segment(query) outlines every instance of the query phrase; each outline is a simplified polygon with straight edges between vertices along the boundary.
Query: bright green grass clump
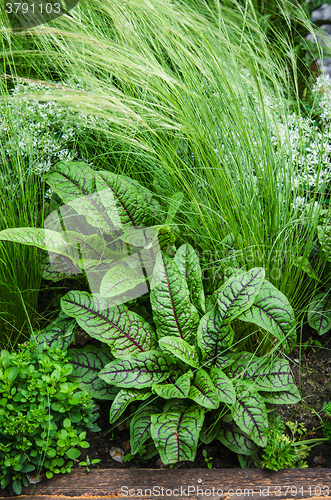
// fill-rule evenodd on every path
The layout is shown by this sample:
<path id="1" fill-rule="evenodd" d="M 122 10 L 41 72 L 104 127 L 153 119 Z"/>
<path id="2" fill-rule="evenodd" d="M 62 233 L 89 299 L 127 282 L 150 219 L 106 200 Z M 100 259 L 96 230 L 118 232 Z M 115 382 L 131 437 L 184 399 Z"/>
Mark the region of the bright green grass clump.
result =
<path id="1" fill-rule="evenodd" d="M 296 201 L 299 194 L 292 180 L 297 175 L 298 161 L 292 162 L 290 136 L 286 128 L 290 109 L 301 116 L 297 85 L 298 73 L 294 49 L 283 34 L 274 33 L 274 47 L 270 44 L 260 20 L 252 7 L 249 11 L 233 2 L 227 8 L 216 2 L 209 6 L 202 1 L 93 0 L 82 1 L 70 13 L 51 24 L 35 28 L 24 34 L 10 34 L 3 29 L 3 58 L 11 72 L 15 71 L 15 60 L 25 58 L 37 74 L 81 83 L 81 91 L 68 87 L 56 87 L 44 97 L 77 106 L 77 110 L 100 117 L 101 121 L 90 125 L 100 134 L 104 134 L 109 163 L 104 168 L 131 175 L 166 199 L 177 190 L 185 193 L 184 209 L 180 220 L 182 236 L 189 239 L 198 250 L 211 252 L 211 260 L 218 264 L 228 265 L 225 256 L 229 247 L 221 241 L 229 235 L 238 265 L 247 269 L 257 265 L 266 268 L 266 278 L 284 292 L 298 311 L 304 307 L 303 298 L 314 282 L 303 275 L 302 264 L 294 266 L 297 256 L 308 256 L 317 222 L 312 216 L 317 194 L 313 194 L 304 216 L 306 224 L 302 224 L 302 212 Z M 300 168 L 305 168 L 306 149 L 302 147 Z M 34 44 L 36 50 L 24 50 L 24 43 Z M 317 176 L 323 167 L 322 161 L 317 167 Z M 309 20 L 303 19 L 309 29 Z M 103 128 L 104 119 L 109 125 Z"/>

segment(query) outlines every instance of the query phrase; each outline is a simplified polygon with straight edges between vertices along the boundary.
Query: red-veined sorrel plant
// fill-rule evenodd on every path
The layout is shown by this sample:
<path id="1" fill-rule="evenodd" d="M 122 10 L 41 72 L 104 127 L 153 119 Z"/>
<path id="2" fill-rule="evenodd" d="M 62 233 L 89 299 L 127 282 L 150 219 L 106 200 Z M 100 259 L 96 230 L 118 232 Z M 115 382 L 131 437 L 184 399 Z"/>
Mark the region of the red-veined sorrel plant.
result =
<path id="1" fill-rule="evenodd" d="M 265 278 L 265 269 L 258 267 L 245 271 L 227 268 L 222 283 L 206 301 L 198 256 L 192 246 L 183 243 L 172 258 L 168 249 L 173 248 L 176 236 L 171 224 L 182 197 L 179 193 L 174 197 L 166 215 L 151 192 L 129 178 L 102 171 L 93 171 L 85 163 L 61 162 L 47 175 L 47 182 L 65 204 L 50 217 L 48 229 L 20 228 L 2 231 L 0 239 L 33 245 L 48 251 L 50 260 L 43 269 L 46 277 L 57 280 L 67 273 L 77 274 L 85 272 L 94 294 L 77 290 L 68 292 L 61 300 L 62 311 L 59 322 L 37 335 L 38 344 L 60 342 L 67 348 L 72 341 L 72 322 L 67 332 L 66 321 L 71 317 L 93 338 L 101 342 L 101 347 L 88 345 L 70 350 L 75 369 L 72 376 L 80 380 L 82 387 L 88 388 L 95 398 L 113 400 L 110 412 L 110 423 L 116 422 L 131 403 L 138 400 L 144 401 L 131 420 L 131 453 L 135 455 L 147 442 L 150 456 L 159 452 L 164 463 L 195 459 L 199 436 L 205 443 L 216 437 L 240 455 L 243 464 L 265 444 L 268 426 L 267 405 L 295 403 L 300 400 L 287 360 L 280 356 L 281 350 L 288 354 L 296 344 L 296 323 L 293 311 L 286 297 Z M 253 324 L 263 335 L 250 331 L 244 339 L 242 325 Z M 261 343 L 251 352 L 243 350 L 254 337 Z M 262 355 L 267 342 L 275 343 L 275 348 L 267 355 Z M 233 423 L 229 430 L 222 425 L 224 421 Z M 138 303 L 142 298 L 145 302 L 145 307 Z"/>

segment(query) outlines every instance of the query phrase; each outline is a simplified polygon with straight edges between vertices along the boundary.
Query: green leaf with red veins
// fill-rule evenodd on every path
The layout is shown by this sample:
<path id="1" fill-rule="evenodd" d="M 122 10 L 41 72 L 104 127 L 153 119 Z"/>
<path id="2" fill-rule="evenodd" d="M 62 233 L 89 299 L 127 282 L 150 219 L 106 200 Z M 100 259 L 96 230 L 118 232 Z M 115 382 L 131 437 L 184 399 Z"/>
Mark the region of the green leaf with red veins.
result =
<path id="1" fill-rule="evenodd" d="M 230 347 L 233 341 L 234 334 L 232 329 L 229 324 L 222 321 L 222 315 L 217 306 L 215 306 L 201 318 L 198 328 L 197 335 L 197 342 L 203 354 L 203 362 L 210 360 L 208 364 L 217 366 L 217 358 L 223 356 L 225 351 Z"/>
<path id="2" fill-rule="evenodd" d="M 96 186 L 103 204 L 110 219 L 116 218 L 117 227 L 134 226 L 143 226 L 150 225 L 152 217 L 156 208 L 151 203 L 151 197 L 145 192 L 140 194 L 138 189 L 121 176 L 108 171 L 98 171 L 96 175 Z"/>
<path id="3" fill-rule="evenodd" d="M 262 286 L 252 305 L 249 309 L 239 316 L 240 320 L 256 324 L 276 337 L 282 344 L 286 353 L 290 353 L 296 344 L 296 329 L 295 331 L 296 322 L 293 310 L 287 298 L 275 287 L 266 280 Z"/>
<path id="4" fill-rule="evenodd" d="M 184 340 L 180 338 L 171 336 L 162 337 L 159 341 L 159 345 L 164 352 L 172 354 L 174 356 L 190 366 L 197 368 L 200 366 L 199 356 L 195 348 L 189 344 Z"/>
<path id="5" fill-rule="evenodd" d="M 51 252 L 62 256 L 74 262 L 77 268 L 81 273 L 81 269 L 78 264 L 79 258 L 78 250 L 67 242 L 65 238 L 65 232 L 61 233 L 47 229 L 35 228 L 26 227 L 28 228 L 12 228 L 6 229 L 0 232 L 0 240 L 23 244 L 36 247 L 48 252 Z"/>
<path id="6" fill-rule="evenodd" d="M 216 437 L 219 441 L 233 452 L 248 456 L 254 454 L 258 449 L 257 444 L 249 438 L 247 434 L 237 427 L 235 427 L 229 430 L 221 429 Z"/>
<path id="7" fill-rule="evenodd" d="M 151 434 L 154 442 L 160 454 L 161 459 L 164 464 L 176 463 L 180 461 L 194 461 L 200 432 L 204 421 L 204 409 L 196 404 L 189 405 L 185 402 L 181 400 L 171 400 L 165 405 L 163 413 L 151 415 Z"/>
<path id="8" fill-rule="evenodd" d="M 298 387 L 294 384 L 290 384 L 286 391 L 276 392 L 266 392 L 258 391 L 263 398 L 265 403 L 274 404 L 281 404 L 288 405 L 295 404 L 301 401 L 302 399 L 299 392 Z"/>
<path id="9" fill-rule="evenodd" d="M 212 382 L 214 385 L 217 391 L 220 403 L 225 403 L 231 405 L 235 403 L 236 399 L 236 394 L 232 382 L 222 370 L 216 367 L 212 367 L 209 374 Z"/>
<path id="10" fill-rule="evenodd" d="M 70 361 L 73 366 L 73 370 L 69 377 L 70 380 L 80 382 L 80 389 L 89 391 L 93 398 L 109 400 L 113 400 L 119 391 L 117 387 L 108 384 L 98 376 L 101 369 L 106 365 L 113 360 L 110 350 L 105 347 L 101 348 L 93 345 L 87 345 L 81 348 L 73 348 L 68 350 L 68 354 L 70 355 Z"/>
<path id="11" fill-rule="evenodd" d="M 250 308 L 254 302 L 255 298 L 258 294 L 264 281 L 265 272 L 263 268 L 252 268 L 247 272 L 231 277 L 216 293 L 216 300 L 221 316 L 222 321 L 226 323 L 231 321 L 242 314 L 246 310 Z"/>
<path id="12" fill-rule="evenodd" d="M 87 292 L 71 291 L 66 294 L 61 300 L 61 305 L 62 309 L 67 315 L 75 318 L 81 328 L 83 328 L 90 336 L 108 344 L 111 348 L 112 354 L 116 357 L 132 354 L 138 354 L 146 351 L 153 350 L 156 346 L 156 340 L 152 327 L 139 315 L 129 310 L 126 306 L 122 305 L 111 307 L 109 301 L 105 298 L 93 296 Z"/>
<path id="13" fill-rule="evenodd" d="M 96 183 L 95 178 L 97 173 L 90 168 L 86 163 L 74 161 L 60 161 L 47 174 L 45 178 L 52 190 L 56 192 L 63 202 L 69 205 L 79 214 L 84 216 L 89 224 L 103 231 L 108 232 L 112 230 L 116 227 L 110 218 L 101 202 L 98 194 L 96 191 Z"/>
<path id="14" fill-rule="evenodd" d="M 131 388 L 130 387 L 141 389 L 141 388 L 150 387 L 155 383 L 161 383 L 169 377 L 176 366 L 167 355 L 158 351 L 149 351 L 149 352 L 138 354 L 136 357 L 128 356 L 117 359 L 110 363 L 101 370 L 99 376 L 108 383 L 121 387 Z"/>
<path id="15" fill-rule="evenodd" d="M 119 391 L 111 405 L 109 421 L 111 424 L 117 421 L 118 419 L 123 413 L 129 404 L 134 402 L 138 400 L 145 400 L 153 394 L 149 391 L 141 391 L 134 389 L 123 389 Z"/>
<path id="16" fill-rule="evenodd" d="M 194 382 L 191 387 L 188 397 L 193 400 L 200 405 L 209 409 L 214 409 L 218 408 L 219 404 L 219 399 L 217 390 L 212 382 L 211 378 L 206 371 L 201 368 L 195 374 Z"/>
<path id="17" fill-rule="evenodd" d="M 159 407 L 155 404 L 152 403 L 147 405 L 144 403 L 139 406 L 136 413 L 132 417 L 130 423 L 130 442 L 131 446 L 130 453 L 133 455 L 137 453 L 141 447 L 151 435 L 151 415 L 160 413 Z"/>
<path id="18" fill-rule="evenodd" d="M 329 331 L 331 327 L 331 300 L 329 296 L 325 293 L 319 293 L 309 305 L 308 310 L 308 321 L 309 325 L 319 333 L 319 335 L 323 335 Z"/>
<path id="19" fill-rule="evenodd" d="M 169 399 L 180 398 L 180 399 L 188 397 L 190 390 L 191 385 L 191 381 L 193 374 L 191 370 L 190 370 L 184 374 L 176 380 L 175 384 L 153 384 L 152 391 L 161 397 L 165 399 Z"/>
<path id="20" fill-rule="evenodd" d="M 247 365 L 242 373 L 242 378 L 245 382 L 254 384 L 257 390 L 261 390 L 271 392 L 287 391 L 289 386 L 294 384 L 294 382 L 288 360 L 280 358 L 276 359 L 272 359 L 258 358 L 258 359 L 247 364 Z"/>
<path id="21" fill-rule="evenodd" d="M 190 343 L 194 342 L 199 321 L 199 315 L 197 309 L 191 304 L 187 284 L 179 270 L 176 263 L 170 259 L 166 253 L 160 252 L 157 257 L 153 274 L 153 278 L 150 295 L 154 321 L 156 325 L 159 339 L 165 336 L 175 336 L 183 339 Z"/>
<path id="22" fill-rule="evenodd" d="M 206 312 L 205 303 L 205 298 L 202 280 L 202 273 L 198 257 L 192 246 L 188 244 L 184 244 L 176 252 L 174 259 L 181 273 L 187 282 L 188 287 L 192 304 L 204 314 Z"/>
<path id="23" fill-rule="evenodd" d="M 266 408 L 262 396 L 250 385 L 241 382 L 236 385 L 237 400 L 232 409 L 233 418 L 238 427 L 253 441 L 258 445 L 264 447 L 267 440 L 265 431 L 268 429 L 268 421 Z"/>

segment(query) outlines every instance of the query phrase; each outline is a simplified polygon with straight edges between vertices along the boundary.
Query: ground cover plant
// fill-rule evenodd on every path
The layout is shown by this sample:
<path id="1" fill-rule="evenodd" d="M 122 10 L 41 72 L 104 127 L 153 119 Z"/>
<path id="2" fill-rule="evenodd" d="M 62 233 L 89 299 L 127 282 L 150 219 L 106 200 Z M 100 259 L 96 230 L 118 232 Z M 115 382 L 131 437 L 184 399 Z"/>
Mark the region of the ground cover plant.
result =
<path id="1" fill-rule="evenodd" d="M 68 378 L 73 369 L 63 348 L 64 344 L 63 339 L 54 339 L 55 335 L 60 331 L 60 322 L 57 327 L 53 326 L 53 343 L 27 343 L 19 345 L 17 351 L 11 353 L 6 350 L 0 352 L 1 367 L 0 372 L 0 430 L 1 434 L 0 455 L 0 485 L 2 489 L 8 487 L 11 492 L 20 494 L 23 486 L 29 486 L 28 474 L 35 470 L 38 476 L 43 469 L 49 479 L 55 473 L 70 473 L 73 462 L 81 453 L 77 446 L 85 448 L 90 445 L 85 439 L 87 429 L 95 431 L 100 428 L 94 423 L 98 416 L 95 410 L 95 406 L 88 392 L 79 390 L 79 382 L 69 382 Z"/>

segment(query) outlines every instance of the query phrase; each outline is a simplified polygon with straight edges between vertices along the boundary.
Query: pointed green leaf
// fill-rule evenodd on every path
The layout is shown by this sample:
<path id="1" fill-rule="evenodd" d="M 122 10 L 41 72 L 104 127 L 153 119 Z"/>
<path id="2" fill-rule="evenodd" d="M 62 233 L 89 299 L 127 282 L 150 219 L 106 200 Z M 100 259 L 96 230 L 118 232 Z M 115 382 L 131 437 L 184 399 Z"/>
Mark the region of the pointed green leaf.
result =
<path id="1" fill-rule="evenodd" d="M 145 403 L 139 406 L 136 413 L 132 417 L 130 423 L 130 441 L 131 447 L 130 451 L 132 455 L 136 454 L 149 437 L 150 439 L 151 433 L 150 429 L 151 425 L 151 415 L 159 413 L 159 409 L 157 405 L 152 403 L 148 405 Z"/>
<path id="2" fill-rule="evenodd" d="M 71 381 L 80 381 L 80 389 L 89 391 L 93 398 L 100 399 L 114 399 L 119 390 L 118 388 L 108 384 L 98 376 L 101 369 L 113 360 L 110 350 L 104 347 L 100 348 L 93 345 L 86 345 L 81 348 L 75 348 L 69 349 L 70 361 L 73 366 L 73 371 L 69 377 Z"/>
<path id="3" fill-rule="evenodd" d="M 268 426 L 267 411 L 262 396 L 259 395 L 257 391 L 250 386 L 242 383 L 236 385 L 237 400 L 235 404 L 232 408 L 233 419 L 234 419 L 238 427 L 253 441 L 260 446 L 265 447 L 267 439 L 265 431 L 267 430 Z"/>
<path id="4" fill-rule="evenodd" d="M 319 335 L 322 335 L 329 331 L 331 327 L 331 300 L 327 293 L 319 293 L 309 305 L 308 310 L 308 322 L 311 327 L 318 331 Z"/>
<path id="5" fill-rule="evenodd" d="M 270 283 L 266 281 L 263 284 L 259 293 L 256 297 L 254 303 L 249 309 L 239 316 L 240 320 L 254 323 L 271 333 L 284 345 L 285 352 L 290 353 L 296 344 L 296 332 L 295 330 L 296 322 L 293 310 L 286 297 L 275 287 Z"/>
<path id="6" fill-rule="evenodd" d="M 121 176 L 108 171 L 98 171 L 96 178 L 97 189 L 103 204 L 108 214 L 109 218 L 113 219 L 113 214 L 117 215 L 118 220 L 122 226 L 146 226 L 151 224 L 151 217 L 154 212 L 155 207 L 150 203 L 151 199 L 146 193 L 140 194 L 136 186 Z"/>
<path id="7" fill-rule="evenodd" d="M 156 340 L 151 326 L 141 317 L 123 305 L 111 307 L 109 301 L 104 298 L 95 298 L 87 292 L 71 291 L 66 294 L 61 300 L 61 308 L 67 315 L 75 318 L 79 325 L 92 337 L 104 342 L 109 345 L 114 356 L 117 357 L 129 354 L 135 354 L 146 351 L 153 350 L 156 346 Z"/>
<path id="8" fill-rule="evenodd" d="M 216 437 L 224 445 L 232 451 L 238 453 L 245 455 L 251 455 L 257 452 L 258 448 L 257 444 L 249 438 L 247 434 L 237 427 L 235 427 L 229 430 L 221 429 Z"/>
<path id="9" fill-rule="evenodd" d="M 265 272 L 263 268 L 252 268 L 247 272 L 231 277 L 216 293 L 216 299 L 221 315 L 223 322 L 227 322 L 231 321 L 242 314 L 245 310 L 249 309 L 252 305 L 261 288 L 262 284 L 264 280 Z"/>
<path id="10" fill-rule="evenodd" d="M 231 381 L 224 372 L 220 369 L 216 367 L 212 367 L 210 371 L 210 376 L 211 380 L 215 387 L 217 391 L 220 403 L 225 403 L 231 405 L 235 403 L 236 399 L 236 395 L 235 390 Z"/>
<path id="11" fill-rule="evenodd" d="M 183 400 L 171 400 L 169 405 L 166 405 L 163 413 L 151 415 L 151 434 L 154 442 L 160 454 L 161 459 L 163 463 L 168 464 L 175 463 L 186 460 L 193 461 L 195 457 L 200 431 L 202 427 L 204 418 L 204 409 L 195 404 L 188 406 Z"/>
<path id="12" fill-rule="evenodd" d="M 145 400 L 153 394 L 149 391 L 140 391 L 136 389 L 123 389 L 119 391 L 111 405 L 109 421 L 111 424 L 117 421 L 118 419 L 123 413 L 129 404 L 134 402 L 138 400 Z"/>
<path id="13" fill-rule="evenodd" d="M 0 240 L 14 242 L 36 247 L 46 251 L 61 255 L 74 262 L 76 267 L 81 273 L 81 270 L 77 263 L 79 260 L 78 250 L 71 246 L 64 237 L 66 232 L 61 233 L 47 229 L 25 227 L 27 228 L 14 228 L 6 229 L 0 232 Z"/>
<path id="14" fill-rule="evenodd" d="M 62 350 L 66 350 L 68 347 L 75 339 L 74 332 L 76 325 L 75 321 L 68 318 L 64 319 L 58 318 L 54 321 L 44 329 L 39 332 L 36 332 L 36 335 L 31 338 L 31 342 L 32 342 L 43 348 L 47 345 L 49 346 L 58 347 Z"/>
<path id="15" fill-rule="evenodd" d="M 153 384 L 152 391 L 162 398 L 167 399 L 184 398 L 188 397 L 191 385 L 191 381 L 193 374 L 191 370 L 185 373 L 180 377 L 177 380 L 174 384 Z"/>
<path id="16" fill-rule="evenodd" d="M 283 404 L 290 405 L 295 404 L 301 401 L 302 399 L 299 392 L 298 387 L 294 384 L 290 384 L 286 391 L 278 392 L 264 392 L 260 391 L 259 393 L 263 398 L 265 403 L 274 404 Z"/>
<path id="17" fill-rule="evenodd" d="M 157 257 L 153 275 L 153 280 L 150 298 L 153 311 L 153 316 L 157 329 L 157 333 L 159 338 L 170 335 L 180 337 L 190 343 L 194 341 L 199 321 L 199 317 L 197 309 L 190 303 L 187 285 L 178 268 L 175 262 L 170 259 L 166 254 L 160 252 Z"/>
<path id="18" fill-rule="evenodd" d="M 181 273 L 187 282 L 188 287 L 192 304 L 204 314 L 205 312 L 205 299 L 202 278 L 202 273 L 198 257 L 196 253 L 191 245 L 185 244 L 178 249 L 175 255 L 174 259 Z"/>
<path id="19" fill-rule="evenodd" d="M 265 359 L 261 358 L 251 362 L 246 367 L 243 373 L 242 377 L 245 382 L 252 383 L 259 390 L 271 392 L 287 391 L 289 386 L 294 384 L 294 382 L 288 360 L 279 358 L 277 359 L 271 359 L 269 358 Z"/>
<path id="20" fill-rule="evenodd" d="M 125 259 L 123 259 L 119 262 L 117 262 L 110 266 L 110 267 L 103 277 L 100 286 L 100 295 L 108 298 L 120 295 L 124 295 L 138 285 L 143 285 L 141 296 L 148 292 L 148 289 L 145 282 L 146 280 L 143 270 L 141 266 L 134 269 L 129 266 Z"/>
<path id="21" fill-rule="evenodd" d="M 126 356 L 111 362 L 103 368 L 99 374 L 102 379 L 111 384 L 121 387 L 134 387 L 139 389 L 152 386 L 155 383 L 160 383 L 168 378 L 175 367 L 167 355 L 158 351 L 151 351 L 139 354 L 134 357 L 130 356 Z"/>
<path id="22" fill-rule="evenodd" d="M 103 206 L 96 190 L 96 185 L 95 178 L 97 174 L 84 162 L 72 161 L 61 161 L 56 164 L 47 174 L 45 178 L 52 190 L 56 192 L 63 202 L 69 205 L 79 214 L 84 216 L 89 224 L 102 230 L 107 232 L 117 227 L 109 217 L 107 212 Z"/>
<path id="23" fill-rule="evenodd" d="M 217 361 L 218 357 L 224 357 L 224 353 L 232 343 L 234 335 L 230 325 L 222 321 L 222 315 L 217 306 L 215 306 L 201 318 L 198 328 L 197 335 L 197 342 L 203 354 L 204 361 L 210 360 L 213 365 L 217 366 Z"/>
<path id="24" fill-rule="evenodd" d="M 214 409 L 218 408 L 219 404 L 219 400 L 218 393 L 207 372 L 201 368 L 195 374 L 194 382 L 191 387 L 188 397 L 193 400 L 200 405 L 209 409 Z"/>
<path id="25" fill-rule="evenodd" d="M 173 354 L 174 356 L 190 366 L 197 368 L 200 366 L 199 357 L 197 352 L 195 348 L 189 344 L 184 340 L 177 337 L 167 336 L 163 337 L 159 340 L 159 344 L 162 350 L 167 353 Z"/>

